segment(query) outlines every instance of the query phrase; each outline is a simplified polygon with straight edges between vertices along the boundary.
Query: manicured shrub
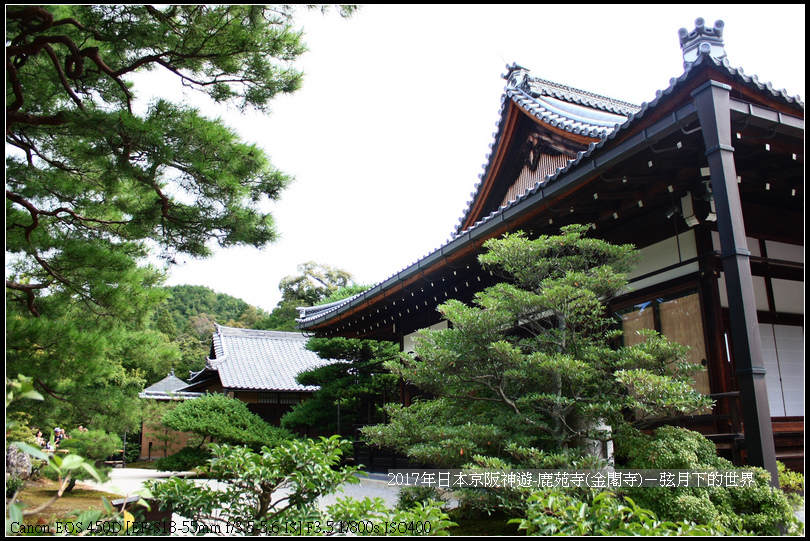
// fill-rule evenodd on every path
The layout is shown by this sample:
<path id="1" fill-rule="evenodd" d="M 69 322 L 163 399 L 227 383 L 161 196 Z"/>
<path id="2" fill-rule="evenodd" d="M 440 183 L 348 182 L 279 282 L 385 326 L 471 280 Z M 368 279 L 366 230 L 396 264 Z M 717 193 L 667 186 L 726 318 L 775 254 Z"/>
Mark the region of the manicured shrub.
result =
<path id="1" fill-rule="evenodd" d="M 85 458 L 99 462 L 119 453 L 123 446 L 122 440 L 118 435 L 108 433 L 102 430 L 89 430 L 85 432 L 76 431 L 67 438 L 62 440 L 59 445 L 59 449 L 68 450 L 73 454 L 77 454 Z"/>
<path id="2" fill-rule="evenodd" d="M 206 448 L 192 447 L 185 447 L 176 453 L 167 457 L 159 458 L 155 463 L 156 469 L 160 471 L 189 471 L 204 465 L 212 456 L 211 452 Z"/>
<path id="3" fill-rule="evenodd" d="M 568 494 L 557 492 L 537 493 L 529 499 L 525 519 L 514 519 L 510 522 L 519 524 L 520 530 L 526 530 L 529 535 L 570 535 L 574 536 L 595 535 L 715 535 L 724 533 L 709 526 L 678 522 L 661 521 L 652 511 L 642 508 L 629 498 L 622 499 L 609 492 L 591 492 L 581 499 Z"/>
<path id="4" fill-rule="evenodd" d="M 118 453 L 122 447 L 121 438 L 115 434 L 110 434 L 102 430 L 90 430 L 86 432 L 74 432 L 69 438 L 63 439 L 59 445 L 59 451 L 69 450 L 68 456 L 77 455 L 95 463 L 95 468 L 102 482 L 109 481 L 112 468 L 103 463 L 106 459 Z M 70 492 L 74 487 L 77 481 L 87 481 L 95 479 L 89 472 L 81 468 L 70 470 L 70 482 L 67 487 L 66 491 Z M 41 470 L 41 474 L 47 478 L 55 481 L 59 479 L 59 474 L 54 469 L 46 467 Z M 56 452 L 57 456 L 61 457 L 65 456 L 60 452 Z"/>
<path id="5" fill-rule="evenodd" d="M 162 424 L 168 428 L 182 432 L 190 432 L 213 440 L 220 443 L 251 446 L 255 451 L 264 446 L 273 447 L 293 437 L 288 431 L 271 425 L 250 411 L 246 403 L 220 394 L 213 394 L 182 402 L 174 409 L 164 414 L 162 418 Z"/>
<path id="6" fill-rule="evenodd" d="M 785 491 L 790 493 L 803 492 L 804 490 L 804 478 L 803 474 L 787 469 L 784 463 L 777 461 L 777 465 L 779 478 L 780 487 Z"/>
<path id="7" fill-rule="evenodd" d="M 29 426 L 31 416 L 23 412 L 14 412 L 8 414 L 7 418 L 6 435 L 6 442 L 20 442 L 27 443 L 31 445 L 38 445 L 36 437 L 36 429 Z"/>
<path id="8" fill-rule="evenodd" d="M 20 477 L 11 475 L 6 478 L 6 498 L 11 498 L 15 496 L 13 495 L 25 485 L 26 481 Z"/>
<path id="9" fill-rule="evenodd" d="M 758 535 L 780 535 L 784 529 L 795 531 L 800 525 L 795 516 L 785 493 L 769 485 L 770 473 L 760 468 L 749 468 L 753 473 L 753 483 L 749 486 L 725 487 L 721 486 L 703 487 L 655 487 L 626 489 L 625 494 L 641 506 L 651 510 L 663 520 L 719 525 L 732 533 L 750 533 Z M 739 469 L 727 460 L 717 456 L 713 443 L 697 432 L 670 426 L 658 428 L 652 437 L 631 429 L 624 429 L 617 439 L 616 456 L 624 462 L 624 467 L 635 469 L 735 470 Z"/>

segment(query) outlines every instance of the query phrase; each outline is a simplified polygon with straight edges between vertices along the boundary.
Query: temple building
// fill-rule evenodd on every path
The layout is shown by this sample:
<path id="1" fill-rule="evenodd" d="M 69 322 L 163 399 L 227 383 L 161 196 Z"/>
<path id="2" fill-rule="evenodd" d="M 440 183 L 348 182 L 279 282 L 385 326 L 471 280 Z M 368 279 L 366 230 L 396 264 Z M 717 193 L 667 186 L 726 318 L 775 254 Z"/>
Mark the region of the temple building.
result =
<path id="1" fill-rule="evenodd" d="M 322 337 L 339 336 L 398 341 L 406 352 L 421 329 L 446 327 L 435 307 L 449 299 L 471 302 L 473 295 L 496 282 L 476 261 L 486 240 L 522 230 L 532 237 L 557 234 L 562 226 L 575 223 L 592 224 L 590 235 L 617 244 L 635 244 L 643 258 L 630 280 L 634 291 L 613 301 L 609 308 L 630 338 L 638 328 L 651 328 L 691 348 L 691 361 L 707 367 L 698 377 L 696 387 L 716 400 L 714 410 L 684 420 L 684 426 L 701 431 L 716 442 L 719 451 L 738 462 L 764 466 L 775 474 L 776 458 L 794 469 L 804 470 L 804 102 L 731 66 L 724 51 L 722 20 L 709 27 L 699 18 L 693 31 L 679 30 L 685 71 L 645 104 L 635 105 L 542 79 L 523 66 L 508 65 L 498 127 L 481 176 L 451 239 L 445 245 L 363 293 L 331 305 L 301 309 L 299 328 Z"/>
<path id="2" fill-rule="evenodd" d="M 280 426 L 281 417 L 299 403 L 309 398 L 318 386 L 300 384 L 295 379 L 300 373 L 317 368 L 329 363 L 305 348 L 308 338 L 300 333 L 244 329 L 216 325 L 209 356 L 203 369 L 192 374 L 187 385 L 181 389 L 186 392 L 211 393 L 221 393 L 246 403 L 249 410 L 274 426 Z"/>

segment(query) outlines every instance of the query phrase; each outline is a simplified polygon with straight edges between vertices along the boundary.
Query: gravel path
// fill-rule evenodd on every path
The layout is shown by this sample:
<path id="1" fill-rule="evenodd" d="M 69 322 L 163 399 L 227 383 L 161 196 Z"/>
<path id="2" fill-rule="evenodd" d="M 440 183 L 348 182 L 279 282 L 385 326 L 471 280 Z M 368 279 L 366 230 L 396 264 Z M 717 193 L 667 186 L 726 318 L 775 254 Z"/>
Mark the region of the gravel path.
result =
<path id="1" fill-rule="evenodd" d="M 113 468 L 110 481 L 105 483 L 84 482 L 89 488 L 123 495 L 128 495 L 144 487 L 144 483 L 148 480 L 193 475 L 193 472 L 160 472 L 155 470 L 131 468 Z M 361 499 L 367 496 L 373 498 L 379 497 L 383 499 L 389 507 L 393 507 L 396 503 L 399 490 L 398 486 L 388 486 L 387 474 L 369 474 L 368 478 L 360 476 L 361 484 L 348 484 L 343 486 L 343 492 L 335 495 L 324 496 L 321 500 L 321 505 L 329 505 L 335 503 L 336 497 L 350 497 Z M 216 481 L 202 480 L 195 480 L 195 483 L 205 484 L 216 483 Z"/>

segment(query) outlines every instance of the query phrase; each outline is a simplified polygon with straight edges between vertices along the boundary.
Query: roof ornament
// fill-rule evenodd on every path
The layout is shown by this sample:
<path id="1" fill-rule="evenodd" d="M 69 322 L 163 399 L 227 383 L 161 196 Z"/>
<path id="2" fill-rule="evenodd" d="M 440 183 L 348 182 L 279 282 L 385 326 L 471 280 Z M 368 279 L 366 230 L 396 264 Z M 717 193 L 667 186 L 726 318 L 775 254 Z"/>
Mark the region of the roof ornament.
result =
<path id="1" fill-rule="evenodd" d="M 689 32 L 684 28 L 679 29 L 678 33 L 683 54 L 684 62 L 684 69 L 687 70 L 704 54 L 721 61 L 726 58 L 723 37 L 724 22 L 721 20 L 716 20 L 713 27 L 706 27 L 705 22 L 703 18 L 697 18 L 695 22 L 695 30 Z"/>
<path id="2" fill-rule="evenodd" d="M 502 74 L 502 78 L 507 79 L 507 86 L 510 86 L 528 92 L 530 88 L 529 85 L 529 70 L 518 64 L 514 63 L 506 66 L 508 71 L 506 74 Z"/>

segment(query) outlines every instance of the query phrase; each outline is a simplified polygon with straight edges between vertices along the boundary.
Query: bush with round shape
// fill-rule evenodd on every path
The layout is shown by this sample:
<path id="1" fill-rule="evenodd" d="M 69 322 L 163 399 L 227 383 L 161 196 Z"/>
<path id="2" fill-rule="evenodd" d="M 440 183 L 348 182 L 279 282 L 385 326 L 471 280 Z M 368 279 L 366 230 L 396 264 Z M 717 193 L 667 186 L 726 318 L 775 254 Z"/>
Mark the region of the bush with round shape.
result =
<path id="1" fill-rule="evenodd" d="M 217 442 L 238 445 L 246 445 L 257 451 L 263 446 L 274 447 L 290 439 L 292 435 L 286 430 L 271 425 L 249 410 L 245 402 L 219 394 L 211 394 L 182 402 L 174 409 L 164 414 L 162 418 L 163 425 L 170 429 L 182 432 L 191 432 Z"/>
<path id="2" fill-rule="evenodd" d="M 796 532 L 802 526 L 795 516 L 785 493 L 770 486 L 770 474 L 762 468 L 748 468 L 754 473 L 752 486 L 722 487 L 655 487 L 626 489 L 625 494 L 641 506 L 651 510 L 663 520 L 719 525 L 732 533 L 749 533 L 757 535 L 780 535 L 783 531 Z M 627 469 L 734 470 L 739 469 L 727 460 L 717 456 L 714 444 L 697 432 L 670 426 L 662 426 L 651 436 L 629 428 L 622 429 L 616 441 L 616 455 Z"/>
<path id="3" fill-rule="evenodd" d="M 628 498 L 622 499 L 609 492 L 591 492 L 583 497 L 553 491 L 546 493 L 538 493 L 529 498 L 525 519 L 512 519 L 509 523 L 518 523 L 521 530 L 526 530 L 529 535 L 570 535 L 574 536 L 595 535 L 715 535 L 722 534 L 723 530 L 708 526 L 684 522 L 661 521 L 652 511 L 643 508 Z"/>
<path id="4" fill-rule="evenodd" d="M 122 450 L 123 444 L 121 438 L 115 434 L 108 433 L 102 430 L 89 430 L 85 432 L 76 431 L 70 434 L 70 437 L 63 439 L 59 445 L 59 449 L 64 450 L 68 450 L 72 453 L 78 454 L 88 459 L 98 462 L 103 461 L 114 455 L 118 454 Z"/>

